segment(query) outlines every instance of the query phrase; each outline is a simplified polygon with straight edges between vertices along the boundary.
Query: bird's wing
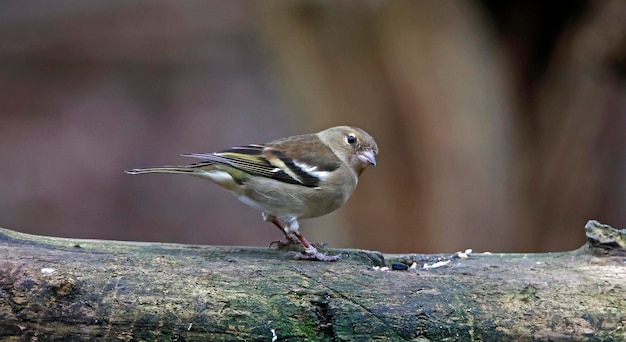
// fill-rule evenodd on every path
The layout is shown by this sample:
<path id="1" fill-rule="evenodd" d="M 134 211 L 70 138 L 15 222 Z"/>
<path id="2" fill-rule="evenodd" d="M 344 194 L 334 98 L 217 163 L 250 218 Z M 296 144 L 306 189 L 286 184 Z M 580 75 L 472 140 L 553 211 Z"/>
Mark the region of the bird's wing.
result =
<path id="1" fill-rule="evenodd" d="M 314 134 L 306 134 L 308 135 L 293 136 L 288 138 L 276 140 L 266 144 L 267 147 L 278 151 L 286 158 L 292 160 L 304 169 L 314 169 L 320 172 L 332 172 L 340 167 L 341 161 L 335 153 Z"/>
<path id="2" fill-rule="evenodd" d="M 339 160 L 330 149 L 320 142 L 321 146 L 314 144 L 307 147 L 296 147 L 292 144 L 276 141 L 265 145 L 258 145 L 254 144 L 246 146 L 234 147 L 214 153 L 199 154 L 195 153 L 182 155 L 189 157 L 197 158 L 204 161 L 193 165 L 197 167 L 219 164 L 236 169 L 238 175 L 233 174 L 234 177 L 242 174 L 265 177 L 286 183 L 301 185 L 309 187 L 317 187 L 319 183 L 327 178 L 329 173 L 339 167 Z M 324 147 L 321 153 L 330 152 L 330 155 L 320 156 L 311 148 Z M 336 163 L 326 161 L 327 157 L 335 157 Z M 322 166 L 314 163 L 319 161 Z"/>

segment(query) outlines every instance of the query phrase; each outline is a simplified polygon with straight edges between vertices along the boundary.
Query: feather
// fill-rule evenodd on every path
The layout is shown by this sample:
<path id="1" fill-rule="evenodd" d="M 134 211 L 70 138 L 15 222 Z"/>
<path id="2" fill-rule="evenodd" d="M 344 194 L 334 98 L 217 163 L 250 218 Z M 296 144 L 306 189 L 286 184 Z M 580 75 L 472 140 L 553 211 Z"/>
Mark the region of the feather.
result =
<path id="1" fill-rule="evenodd" d="M 182 156 L 200 159 L 203 161 L 192 165 L 192 167 L 202 168 L 211 165 L 218 164 L 230 167 L 251 175 L 265 177 L 290 184 L 297 184 L 309 187 L 318 187 L 321 181 L 325 181 L 330 172 L 339 167 L 339 161 L 332 151 L 320 142 L 318 143 L 323 146 L 322 151 L 332 153 L 332 157 L 336 158 L 336 163 L 326 163 L 321 168 L 318 166 L 314 167 L 309 165 L 309 163 L 297 161 L 283 152 L 273 147 L 255 144 L 244 146 L 234 147 L 213 153 L 192 153 L 182 154 Z M 286 146 L 278 142 L 277 147 L 284 147 Z M 311 160 L 310 156 L 304 159 Z"/>

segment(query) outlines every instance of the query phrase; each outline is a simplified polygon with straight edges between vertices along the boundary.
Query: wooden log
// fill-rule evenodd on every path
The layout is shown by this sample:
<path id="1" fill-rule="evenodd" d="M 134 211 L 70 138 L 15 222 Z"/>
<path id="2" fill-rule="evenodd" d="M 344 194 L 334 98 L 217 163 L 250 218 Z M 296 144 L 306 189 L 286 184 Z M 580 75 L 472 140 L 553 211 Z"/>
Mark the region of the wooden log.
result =
<path id="1" fill-rule="evenodd" d="M 217 341 L 240 340 L 287 341 L 318 340 L 336 341 L 351 340 L 478 340 L 491 341 L 514 340 L 623 340 L 626 320 L 626 270 L 625 257 L 626 233 L 590 220 L 587 226 L 588 244 L 575 251 L 543 254 L 491 254 L 479 253 L 444 255 L 395 255 L 359 250 L 328 250 L 344 256 L 342 260 L 332 263 L 293 260 L 290 252 L 276 249 L 68 239 L 30 235 L 0 228 L 0 340 L 130 340 Z"/>

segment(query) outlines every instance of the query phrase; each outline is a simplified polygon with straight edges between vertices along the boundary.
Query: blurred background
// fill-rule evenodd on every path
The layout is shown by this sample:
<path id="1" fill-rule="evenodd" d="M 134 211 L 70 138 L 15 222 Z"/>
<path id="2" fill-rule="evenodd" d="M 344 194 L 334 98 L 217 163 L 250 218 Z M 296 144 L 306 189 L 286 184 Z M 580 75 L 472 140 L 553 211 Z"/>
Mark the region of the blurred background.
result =
<path id="1" fill-rule="evenodd" d="M 283 236 L 271 224 L 262 222 L 260 214 L 210 182 L 177 175 L 130 176 L 121 172 L 127 168 L 191 162 L 178 154 L 185 152 L 210 152 L 236 145 L 264 142 L 289 135 L 315 132 L 341 123 L 361 127 L 375 137 L 381 150 L 377 166 L 366 170 L 355 193 L 343 208 L 325 217 L 301 221 L 302 232 L 312 241 L 328 242 L 335 247 L 365 248 L 389 252 L 451 252 L 471 248 L 475 251 L 524 252 L 571 250 L 585 243 L 583 226 L 591 218 L 624 229 L 626 218 L 626 4 L 623 0 L 583 1 L 341 1 L 103 1 L 62 0 L 56 1 L 3 1 L 0 5 L 0 227 L 31 233 L 66 237 L 213 244 L 265 246 Z"/>

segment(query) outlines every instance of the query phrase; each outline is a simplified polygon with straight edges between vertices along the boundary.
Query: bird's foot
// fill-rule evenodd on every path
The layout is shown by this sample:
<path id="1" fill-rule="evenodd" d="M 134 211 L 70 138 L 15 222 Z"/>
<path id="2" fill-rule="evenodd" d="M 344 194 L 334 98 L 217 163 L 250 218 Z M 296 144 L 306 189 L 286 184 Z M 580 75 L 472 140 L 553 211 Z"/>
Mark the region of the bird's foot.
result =
<path id="1" fill-rule="evenodd" d="M 300 245 L 301 244 L 297 241 L 293 241 L 289 240 L 286 241 L 276 240 L 270 243 L 268 247 L 270 248 L 275 245 L 277 248 L 278 249 L 282 249 L 294 246 Z"/>
<path id="2" fill-rule="evenodd" d="M 332 262 L 341 259 L 341 254 L 331 256 L 321 253 L 320 253 L 315 247 L 311 246 L 304 251 L 295 255 L 295 259 L 302 260 L 312 260 Z"/>
<path id="3" fill-rule="evenodd" d="M 270 243 L 269 247 L 271 247 L 274 245 L 276 245 L 278 249 L 281 249 L 296 246 L 301 244 L 296 234 L 289 234 L 285 233 L 285 236 L 287 240 L 286 242 L 280 241 L 282 240 L 277 240 Z"/>
<path id="4" fill-rule="evenodd" d="M 298 241 L 286 240 L 288 241 L 274 240 L 276 241 L 272 241 L 268 247 L 271 247 L 275 245 L 279 249 L 294 246 L 300 245 L 302 244 Z M 320 243 L 316 243 L 312 242 L 314 243 L 310 243 L 310 245 L 316 248 L 324 248 L 329 246 L 329 243 L 324 242 Z"/>

